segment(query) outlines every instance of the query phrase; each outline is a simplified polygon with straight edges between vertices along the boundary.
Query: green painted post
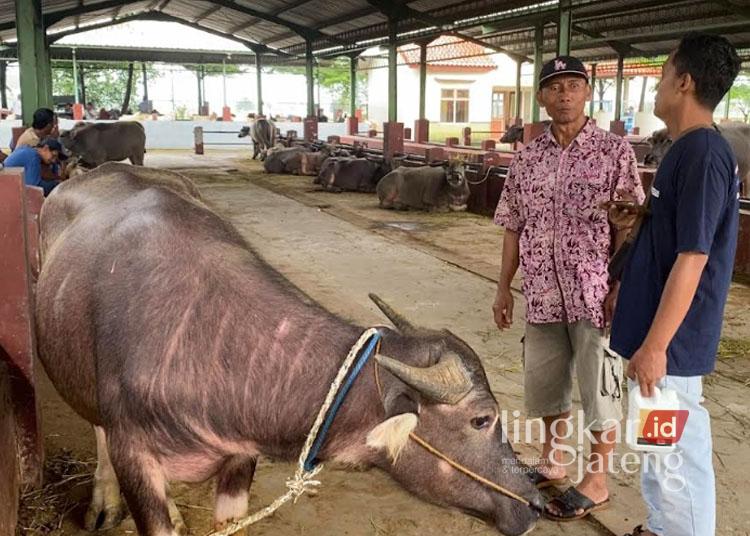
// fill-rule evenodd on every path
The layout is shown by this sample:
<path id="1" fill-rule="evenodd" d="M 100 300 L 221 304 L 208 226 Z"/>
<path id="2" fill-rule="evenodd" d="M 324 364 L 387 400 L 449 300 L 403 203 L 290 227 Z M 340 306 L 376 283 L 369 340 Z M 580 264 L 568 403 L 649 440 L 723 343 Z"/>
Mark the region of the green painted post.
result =
<path id="1" fill-rule="evenodd" d="M 538 122 L 540 118 L 540 110 L 538 101 L 536 97 L 539 89 L 539 78 L 541 71 L 543 59 L 544 31 L 544 26 L 540 23 L 535 29 L 534 52 L 534 81 L 533 79 L 534 95 L 532 101 L 532 122 Z"/>
<path id="2" fill-rule="evenodd" d="M 572 13 L 571 0 L 561 0 L 559 4 L 557 51 L 558 56 L 570 54 L 571 30 L 572 22 Z"/>
<path id="3" fill-rule="evenodd" d="M 420 45 L 420 78 L 419 101 L 419 119 L 426 119 L 426 89 L 427 67 L 427 42 L 422 42 Z"/>
<path id="4" fill-rule="evenodd" d="M 388 65 L 388 121 L 392 123 L 397 122 L 397 64 L 396 19 L 389 19 Z"/>
<path id="5" fill-rule="evenodd" d="M 616 85 L 615 119 L 617 121 L 621 120 L 622 111 L 623 89 L 624 56 L 619 53 L 618 58 L 617 66 Z"/>
<path id="6" fill-rule="evenodd" d="M 15 13 L 18 54 L 19 58 L 22 111 L 23 120 L 25 124 L 30 124 L 35 110 L 52 104 L 51 69 L 47 48 L 41 8 L 41 0 L 15 0 Z"/>
<path id="7" fill-rule="evenodd" d="M 76 49 L 72 47 L 72 60 L 73 74 L 74 92 L 74 96 L 75 102 L 77 105 L 80 101 L 79 83 L 78 76 L 78 71 L 76 53 Z"/>
<path id="8" fill-rule="evenodd" d="M 356 117 L 356 105 L 357 83 L 357 68 L 358 56 L 352 55 L 350 58 L 350 106 L 349 117 Z"/>
<path id="9" fill-rule="evenodd" d="M 314 61 L 312 47 L 312 42 L 308 39 L 306 42 L 306 70 L 307 92 L 307 117 L 318 117 L 314 108 L 314 89 L 313 70 L 314 66 L 313 61 Z"/>
<path id="10" fill-rule="evenodd" d="M 724 119 L 727 120 L 729 119 L 731 103 L 731 88 L 730 88 L 726 95 L 725 106 L 724 115 Z"/>
<path id="11" fill-rule="evenodd" d="M 590 81 L 591 91 L 591 97 L 589 105 L 589 117 L 594 117 L 594 102 L 596 93 L 595 88 L 596 82 L 597 66 L 596 62 L 591 65 L 591 77 Z"/>
<path id="12" fill-rule="evenodd" d="M 256 50 L 255 53 L 256 72 L 257 110 L 257 115 L 263 115 L 263 108 L 262 85 L 262 57 L 260 51 Z"/>
<path id="13" fill-rule="evenodd" d="M 0 63 L 0 107 L 4 109 L 8 109 L 7 92 L 7 61 L 3 60 Z"/>
<path id="14" fill-rule="evenodd" d="M 518 59 L 516 63 L 517 63 L 516 77 L 515 108 L 515 121 L 517 122 L 522 116 L 522 96 L 521 80 L 523 60 Z"/>

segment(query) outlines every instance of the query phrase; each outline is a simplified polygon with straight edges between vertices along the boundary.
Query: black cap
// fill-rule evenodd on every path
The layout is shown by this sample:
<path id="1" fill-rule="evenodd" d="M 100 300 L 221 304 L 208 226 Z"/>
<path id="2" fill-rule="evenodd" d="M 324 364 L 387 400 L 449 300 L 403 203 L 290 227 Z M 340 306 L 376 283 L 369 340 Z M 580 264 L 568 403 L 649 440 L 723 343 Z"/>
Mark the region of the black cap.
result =
<path id="1" fill-rule="evenodd" d="M 556 76 L 565 74 L 570 75 L 577 75 L 589 80 L 587 71 L 583 63 L 577 58 L 570 56 L 559 56 L 543 65 L 539 80 L 539 85 L 541 88 L 545 81 Z"/>
<path id="2" fill-rule="evenodd" d="M 66 160 L 67 158 L 64 148 L 60 142 L 56 139 L 52 138 L 46 138 L 40 142 L 37 147 L 42 147 L 46 146 L 51 150 L 58 152 L 58 158 L 61 160 Z"/>

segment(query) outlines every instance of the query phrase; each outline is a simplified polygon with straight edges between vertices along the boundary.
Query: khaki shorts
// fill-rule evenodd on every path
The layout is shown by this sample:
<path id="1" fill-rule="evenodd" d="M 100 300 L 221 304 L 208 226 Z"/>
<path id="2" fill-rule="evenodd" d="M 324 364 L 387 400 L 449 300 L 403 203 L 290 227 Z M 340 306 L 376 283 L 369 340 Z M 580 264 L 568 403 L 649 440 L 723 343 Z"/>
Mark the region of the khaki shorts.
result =
<path id="1" fill-rule="evenodd" d="M 623 366 L 621 358 L 609 350 L 608 341 L 603 329 L 596 328 L 587 320 L 571 323 L 527 324 L 524 340 L 524 370 L 525 404 L 528 416 L 534 418 L 559 415 L 572 409 L 572 382 L 575 369 L 586 423 L 592 431 L 604 431 L 622 418 L 621 396 Z"/>

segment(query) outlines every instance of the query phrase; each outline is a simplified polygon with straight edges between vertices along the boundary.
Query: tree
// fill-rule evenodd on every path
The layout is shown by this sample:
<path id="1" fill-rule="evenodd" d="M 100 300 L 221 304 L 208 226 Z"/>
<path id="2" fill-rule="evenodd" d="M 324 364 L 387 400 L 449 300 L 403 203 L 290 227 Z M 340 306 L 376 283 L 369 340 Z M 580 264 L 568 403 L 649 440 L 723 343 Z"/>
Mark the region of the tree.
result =
<path id="1" fill-rule="evenodd" d="M 601 79 L 601 78 L 597 80 L 597 89 L 599 104 L 599 111 L 603 111 L 604 109 L 603 105 L 606 92 L 615 84 L 611 79 Z"/>
<path id="2" fill-rule="evenodd" d="M 95 103 L 96 107 L 109 109 L 114 108 L 119 109 L 123 102 L 128 84 L 131 93 L 136 86 L 136 81 L 132 77 L 128 76 L 129 66 L 128 62 L 85 62 L 86 101 Z M 63 60 L 55 60 L 52 64 L 53 93 L 57 95 L 74 95 L 75 89 L 73 78 L 72 62 Z M 147 77 L 152 80 L 160 76 L 160 72 L 151 64 L 147 64 Z"/>
<path id="3" fill-rule="evenodd" d="M 730 93 L 731 97 L 731 104 L 742 114 L 744 123 L 750 122 L 750 84 L 742 84 L 737 84 L 733 86 Z"/>

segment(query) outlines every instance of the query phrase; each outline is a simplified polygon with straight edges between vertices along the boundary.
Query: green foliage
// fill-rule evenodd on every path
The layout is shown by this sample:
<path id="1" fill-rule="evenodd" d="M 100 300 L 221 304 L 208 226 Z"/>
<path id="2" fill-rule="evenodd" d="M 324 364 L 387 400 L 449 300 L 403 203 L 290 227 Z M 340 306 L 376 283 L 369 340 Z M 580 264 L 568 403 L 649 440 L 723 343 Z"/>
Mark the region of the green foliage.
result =
<path id="1" fill-rule="evenodd" d="M 175 116 L 175 120 L 187 120 L 191 119 L 191 117 L 186 106 L 182 105 L 177 107 L 176 106 L 174 114 Z"/>
<path id="2" fill-rule="evenodd" d="M 742 114 L 744 122 L 746 123 L 750 122 L 750 83 L 740 83 L 734 85 L 731 90 L 731 105 Z"/>
<path id="3" fill-rule="evenodd" d="M 115 108 L 119 109 L 122 104 L 127 83 L 128 73 L 128 62 L 103 62 L 87 63 L 79 63 L 79 68 L 83 68 L 86 93 L 86 101 L 94 103 L 97 109 L 104 107 L 108 109 Z M 75 91 L 72 61 L 52 61 L 52 73 L 53 95 L 74 95 Z M 142 69 L 141 64 L 135 62 L 133 77 L 131 104 L 139 101 L 142 96 Z M 150 64 L 146 64 L 147 80 L 153 80 L 162 74 Z"/>

